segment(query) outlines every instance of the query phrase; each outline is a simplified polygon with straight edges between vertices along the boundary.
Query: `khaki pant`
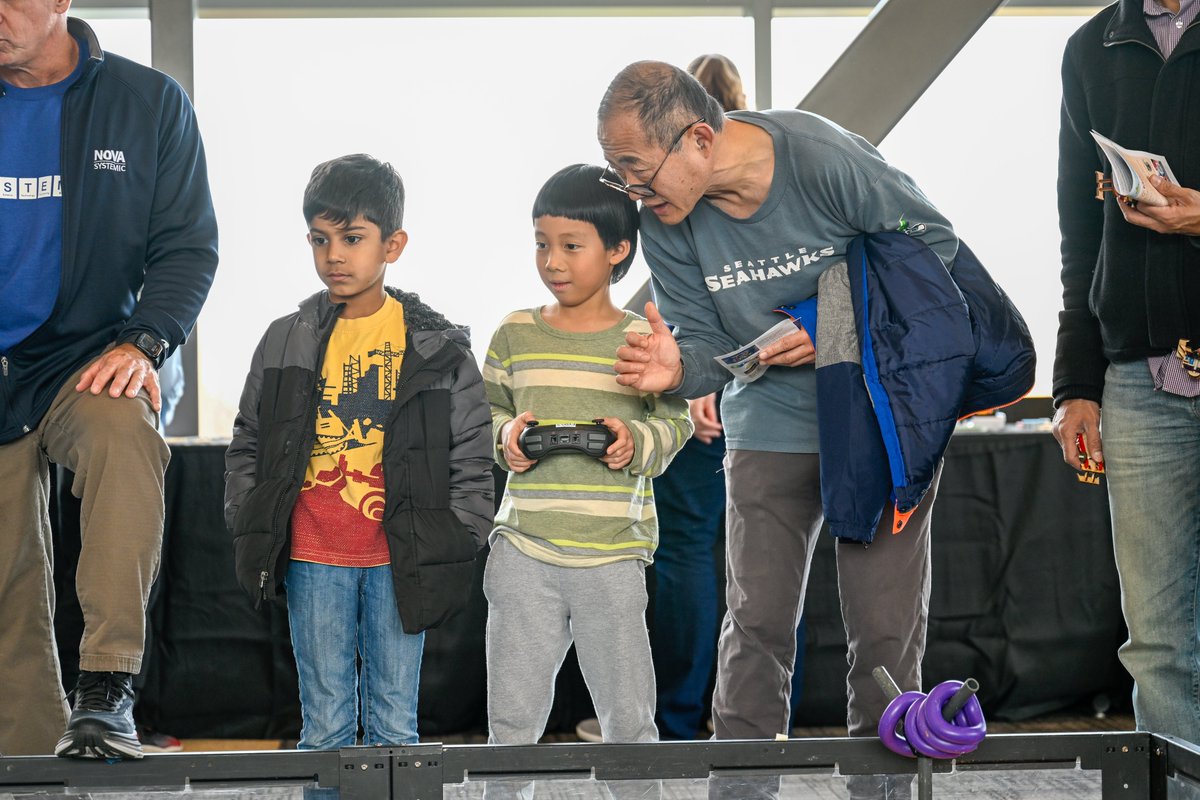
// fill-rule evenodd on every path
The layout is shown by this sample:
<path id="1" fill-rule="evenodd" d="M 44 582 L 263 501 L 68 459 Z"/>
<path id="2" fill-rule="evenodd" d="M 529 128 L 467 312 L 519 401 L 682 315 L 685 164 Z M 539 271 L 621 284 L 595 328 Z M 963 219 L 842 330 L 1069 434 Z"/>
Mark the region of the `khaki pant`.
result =
<path id="1" fill-rule="evenodd" d="M 66 726 L 69 710 L 62 689 L 53 628 L 54 599 L 52 541 L 48 511 L 50 462 L 61 464 L 76 473 L 71 492 L 81 499 L 82 548 L 76 580 L 85 627 L 80 647 L 80 670 L 139 672 L 143 650 L 145 606 L 159 563 L 164 519 L 163 480 L 170 453 L 158 430 L 158 419 L 145 392 L 135 399 L 76 392 L 77 372 L 63 386 L 36 430 L 17 440 L 0 445 L 0 668 L 6 693 L 0 705 L 0 752 L 10 755 L 50 754 Z"/>

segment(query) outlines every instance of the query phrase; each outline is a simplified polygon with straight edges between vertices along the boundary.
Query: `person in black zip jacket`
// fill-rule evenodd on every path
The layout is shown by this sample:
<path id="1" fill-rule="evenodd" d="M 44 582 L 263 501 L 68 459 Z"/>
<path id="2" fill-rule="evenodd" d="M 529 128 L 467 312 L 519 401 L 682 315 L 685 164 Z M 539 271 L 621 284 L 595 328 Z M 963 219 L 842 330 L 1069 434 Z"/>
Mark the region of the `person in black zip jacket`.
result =
<path id="1" fill-rule="evenodd" d="M 1129 638 L 1118 654 L 1135 681 L 1133 704 L 1138 728 L 1200 742 L 1200 637 L 1197 626 L 1200 561 L 1200 486 L 1196 478 L 1196 457 L 1200 452 L 1199 381 L 1195 350 L 1200 344 L 1200 191 L 1200 161 L 1200 2 L 1193 0 L 1118 0 L 1083 25 L 1069 40 L 1064 54 L 1058 190 L 1062 249 L 1063 300 L 1053 378 L 1054 432 L 1067 463 L 1078 470 L 1085 452 L 1105 465 L 1116 559 Z M 1169 205 L 1156 207 L 1107 194 L 1097 202 L 1097 173 L 1112 170 L 1090 134 L 1093 130 L 1127 148 L 1163 155 L 1183 186 L 1156 182 Z"/>
<path id="2" fill-rule="evenodd" d="M 301 302 L 299 311 L 272 322 L 254 354 L 226 458 L 226 519 L 233 532 L 237 578 L 257 605 L 286 588 L 291 635 L 298 669 L 302 719 L 300 749 L 333 749 L 355 745 L 361 698 L 363 745 L 416 744 L 418 684 L 425 632 L 465 606 L 473 587 L 475 558 L 492 526 L 494 489 L 490 411 L 465 329 L 457 328 L 413 294 L 384 287 L 385 268 L 398 259 L 405 246 L 403 183 L 392 167 L 365 155 L 350 155 L 317 166 L 305 191 L 303 208 L 317 273 L 327 289 Z"/>
<path id="3" fill-rule="evenodd" d="M 112 758 L 142 756 L 132 717 L 131 675 L 141 669 L 146 601 L 159 564 L 164 518 L 163 479 L 169 453 L 160 433 L 158 367 L 188 336 L 211 284 L 217 263 L 217 234 L 201 141 L 191 103 L 180 86 L 167 76 L 102 50 L 90 27 L 67 17 L 69 0 L 4 3 L 0 18 L 0 424 L 0 609 L 0 670 L 10 691 L 0 710 L 0 752 Z M 70 709 L 63 694 L 52 624 L 54 603 L 47 472 L 52 461 L 74 472 L 71 492 L 81 499 L 82 547 L 76 582 L 84 616 L 79 675 Z"/>

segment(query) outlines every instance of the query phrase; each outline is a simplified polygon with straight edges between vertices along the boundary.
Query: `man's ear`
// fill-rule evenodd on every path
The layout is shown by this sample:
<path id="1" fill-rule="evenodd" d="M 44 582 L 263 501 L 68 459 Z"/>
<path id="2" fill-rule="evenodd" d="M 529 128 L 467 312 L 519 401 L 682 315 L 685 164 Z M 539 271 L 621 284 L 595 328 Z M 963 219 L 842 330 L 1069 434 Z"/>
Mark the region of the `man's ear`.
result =
<path id="1" fill-rule="evenodd" d="M 407 245 L 408 239 L 408 235 L 403 229 L 399 229 L 389 236 L 385 244 L 385 259 L 387 263 L 392 263 L 396 262 Z"/>
<path id="2" fill-rule="evenodd" d="M 622 240 L 614 247 L 609 249 L 609 256 L 608 260 L 610 264 L 614 266 L 624 260 L 629 254 L 631 247 L 630 240 Z"/>
<path id="3" fill-rule="evenodd" d="M 691 135 L 696 143 L 699 150 L 707 156 L 712 153 L 712 147 L 715 137 L 715 132 L 708 123 L 703 122 L 695 124 L 691 130 Z"/>

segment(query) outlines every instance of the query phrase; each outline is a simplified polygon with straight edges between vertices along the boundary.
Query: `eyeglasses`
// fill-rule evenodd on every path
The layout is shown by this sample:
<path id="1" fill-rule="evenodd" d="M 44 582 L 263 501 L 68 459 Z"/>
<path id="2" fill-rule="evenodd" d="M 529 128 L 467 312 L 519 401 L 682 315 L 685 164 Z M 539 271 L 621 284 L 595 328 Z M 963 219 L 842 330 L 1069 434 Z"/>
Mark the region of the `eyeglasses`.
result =
<path id="1" fill-rule="evenodd" d="M 676 135 L 671 144 L 667 149 L 667 154 L 648 180 L 643 183 L 626 183 L 621 180 L 620 176 L 612 166 L 608 164 L 605 171 L 599 179 L 599 182 L 606 186 L 624 194 L 632 194 L 641 199 L 647 199 L 656 196 L 656 191 L 652 188 L 652 184 L 671 154 L 687 132 L 695 125 L 706 122 L 706 118 L 702 117 L 690 123 Z"/>

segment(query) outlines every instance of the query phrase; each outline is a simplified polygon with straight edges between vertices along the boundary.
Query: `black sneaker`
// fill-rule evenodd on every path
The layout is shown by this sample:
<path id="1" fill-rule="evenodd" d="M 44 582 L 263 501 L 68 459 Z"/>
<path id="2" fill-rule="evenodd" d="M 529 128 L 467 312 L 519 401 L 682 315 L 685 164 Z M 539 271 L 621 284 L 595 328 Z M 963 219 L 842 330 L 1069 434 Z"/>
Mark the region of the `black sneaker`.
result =
<path id="1" fill-rule="evenodd" d="M 74 706 L 67 729 L 55 748 L 55 754 L 63 757 L 113 759 L 144 757 L 132 716 L 133 704 L 132 677 L 129 673 L 81 671 L 74 692 Z"/>

